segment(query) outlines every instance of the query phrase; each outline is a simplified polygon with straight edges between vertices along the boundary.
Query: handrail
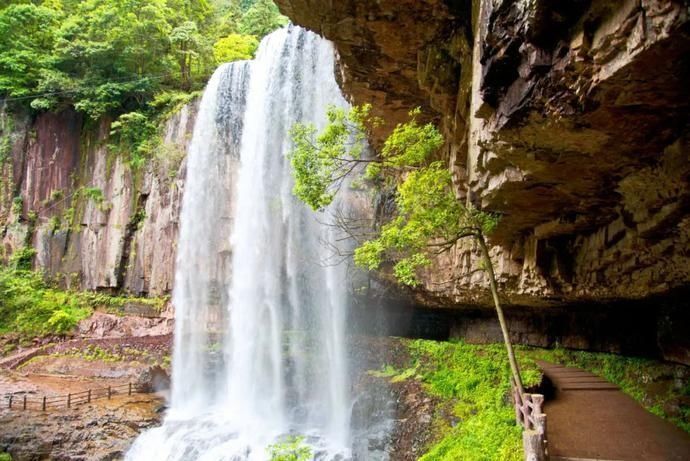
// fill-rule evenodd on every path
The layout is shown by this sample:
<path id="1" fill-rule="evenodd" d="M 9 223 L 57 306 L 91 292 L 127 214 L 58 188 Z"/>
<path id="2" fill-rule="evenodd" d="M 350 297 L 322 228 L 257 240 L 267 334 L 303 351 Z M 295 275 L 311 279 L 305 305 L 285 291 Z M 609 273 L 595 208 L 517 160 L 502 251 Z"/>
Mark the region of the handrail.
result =
<path id="1" fill-rule="evenodd" d="M 515 410 L 516 422 L 523 427 L 523 445 L 525 452 L 525 459 L 529 461 L 543 461 L 549 459 L 547 443 L 547 435 L 546 414 L 543 413 L 542 408 L 544 401 L 544 396 L 540 394 L 525 393 L 521 393 L 511 380 Z"/>
<path id="2" fill-rule="evenodd" d="M 25 410 L 32 409 L 31 404 L 36 409 L 46 411 L 49 407 L 54 408 L 64 407 L 68 408 L 97 400 L 106 399 L 110 400 L 112 396 L 120 394 L 122 395 L 126 394 L 131 396 L 134 393 L 145 393 L 149 392 L 148 387 L 143 385 L 129 382 L 129 383 L 101 388 L 89 389 L 82 391 L 55 396 L 44 396 L 29 397 L 26 393 L 21 395 L 13 394 L 7 394 L 3 397 L 7 402 L 7 409 Z"/>

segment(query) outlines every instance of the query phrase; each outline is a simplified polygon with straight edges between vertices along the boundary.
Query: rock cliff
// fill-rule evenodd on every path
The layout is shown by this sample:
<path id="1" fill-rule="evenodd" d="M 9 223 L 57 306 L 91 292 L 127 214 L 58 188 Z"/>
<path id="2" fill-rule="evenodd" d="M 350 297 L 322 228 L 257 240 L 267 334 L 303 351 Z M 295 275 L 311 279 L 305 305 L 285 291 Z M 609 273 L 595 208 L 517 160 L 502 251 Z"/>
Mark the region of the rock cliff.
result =
<path id="1" fill-rule="evenodd" d="M 343 89 L 356 104 L 370 102 L 392 127 L 412 107 L 419 106 L 443 128 L 447 141 L 444 154 L 456 181 L 459 200 L 469 195 L 473 203 L 503 216 L 491 243 L 505 294 L 515 304 L 536 305 L 592 300 L 640 298 L 688 285 L 690 279 L 688 245 L 690 234 L 690 169 L 688 139 L 690 35 L 687 2 L 642 0 L 617 2 L 573 0 L 567 2 L 486 0 L 472 2 L 444 0 L 366 2 L 311 0 L 277 0 L 281 10 L 295 22 L 319 32 L 336 44 Z M 477 251 L 467 242 L 443 257 L 425 274 L 425 287 L 414 294 L 425 304 L 487 304 L 486 279 L 477 269 Z M 386 132 L 374 134 L 375 145 Z"/>
<path id="2" fill-rule="evenodd" d="M 184 185 L 184 155 L 192 132 L 196 106 L 193 102 L 182 108 L 165 123 L 162 144 L 154 158 L 141 170 L 132 170 L 121 154 L 117 156 L 109 146 L 110 120 L 102 120 L 97 123 L 86 121 L 74 111 L 41 114 L 34 120 L 2 110 L 0 117 L 0 131 L 7 154 L 3 156 L 0 215 L 3 232 L 3 254 L 6 259 L 18 249 L 28 246 L 36 250 L 34 266 L 45 271 L 47 276 L 68 287 L 92 290 L 125 291 L 140 295 L 161 295 L 171 292 L 173 278 L 179 211 Z"/>

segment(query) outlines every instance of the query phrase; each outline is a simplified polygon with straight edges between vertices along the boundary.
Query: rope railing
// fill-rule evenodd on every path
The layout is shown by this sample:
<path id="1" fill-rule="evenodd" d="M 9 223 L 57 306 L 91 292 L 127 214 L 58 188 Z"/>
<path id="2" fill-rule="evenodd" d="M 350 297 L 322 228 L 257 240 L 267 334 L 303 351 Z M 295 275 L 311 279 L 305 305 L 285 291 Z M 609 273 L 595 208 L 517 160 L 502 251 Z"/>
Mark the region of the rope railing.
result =
<path id="1" fill-rule="evenodd" d="M 21 395 L 13 394 L 5 395 L 6 407 L 12 410 L 34 410 L 47 411 L 48 409 L 67 408 L 90 403 L 96 400 L 108 399 L 109 401 L 113 396 L 120 395 L 131 395 L 137 393 L 145 393 L 149 391 L 146 387 L 139 384 L 130 383 L 102 388 L 88 389 L 83 391 L 54 396 L 30 396 L 26 393 Z"/>

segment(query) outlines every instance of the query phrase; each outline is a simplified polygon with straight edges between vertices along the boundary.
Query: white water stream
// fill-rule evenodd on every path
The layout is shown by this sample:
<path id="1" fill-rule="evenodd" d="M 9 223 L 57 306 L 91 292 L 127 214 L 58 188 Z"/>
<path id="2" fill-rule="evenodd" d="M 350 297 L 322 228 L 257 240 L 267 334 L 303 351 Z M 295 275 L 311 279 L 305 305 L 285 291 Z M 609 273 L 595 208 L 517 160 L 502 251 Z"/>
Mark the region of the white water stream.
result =
<path id="1" fill-rule="evenodd" d="M 324 266 L 327 250 L 321 240 L 334 241 L 333 229 L 318 222 L 318 217 L 293 197 L 288 153 L 290 128 L 296 121 L 309 121 L 323 127 L 327 104 L 345 105 L 334 77 L 334 54 L 331 45 L 314 34 L 292 26 L 265 37 L 254 61 L 222 65 L 213 75 L 203 95 L 188 156 L 173 300 L 176 310 L 171 406 L 162 426 L 141 434 L 127 455 L 128 460 L 268 460 L 266 447 L 288 433 L 305 435 L 320 460 L 350 456 L 350 398 L 345 344 L 346 278 L 343 266 Z"/>

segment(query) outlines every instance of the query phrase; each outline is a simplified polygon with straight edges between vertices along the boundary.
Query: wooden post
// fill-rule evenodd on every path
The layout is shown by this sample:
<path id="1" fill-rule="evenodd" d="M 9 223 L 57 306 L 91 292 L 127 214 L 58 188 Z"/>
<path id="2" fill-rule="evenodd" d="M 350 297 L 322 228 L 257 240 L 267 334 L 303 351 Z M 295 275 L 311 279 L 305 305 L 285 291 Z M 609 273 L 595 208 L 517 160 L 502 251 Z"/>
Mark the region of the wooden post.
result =
<path id="1" fill-rule="evenodd" d="M 71 393 L 69 393 L 67 397 L 67 408 L 71 408 Z"/>
<path id="2" fill-rule="evenodd" d="M 538 433 L 536 430 L 525 430 L 523 433 L 523 445 L 526 461 L 547 461 L 548 459 L 545 449 L 543 435 Z"/>
<path id="3" fill-rule="evenodd" d="M 9 398 L 9 409 L 12 409 L 13 395 L 10 395 Z"/>
<path id="4" fill-rule="evenodd" d="M 111 386 L 108 386 L 107 391 L 107 397 L 109 401 L 111 398 Z"/>
<path id="5" fill-rule="evenodd" d="M 544 400 L 544 396 L 540 394 L 526 394 L 525 399 L 533 404 L 530 414 L 524 414 L 525 422 L 523 433 L 523 445 L 526 461 L 546 461 L 549 459 L 546 435 L 546 416 L 542 411 L 542 407 Z"/>
<path id="6" fill-rule="evenodd" d="M 23 410 L 26 410 L 27 406 L 27 398 L 26 393 L 23 397 Z"/>
<path id="7" fill-rule="evenodd" d="M 87 395 L 87 403 L 91 403 L 91 391 L 89 388 Z"/>
<path id="8" fill-rule="evenodd" d="M 131 396 L 132 394 L 132 384 L 130 381 L 128 391 L 128 395 Z"/>
<path id="9" fill-rule="evenodd" d="M 43 396 L 42 403 L 42 411 L 46 411 L 46 396 Z"/>

